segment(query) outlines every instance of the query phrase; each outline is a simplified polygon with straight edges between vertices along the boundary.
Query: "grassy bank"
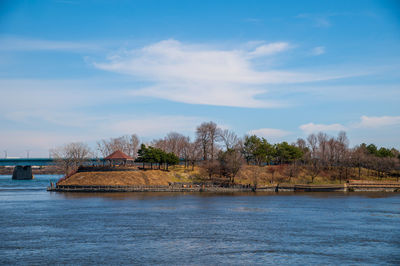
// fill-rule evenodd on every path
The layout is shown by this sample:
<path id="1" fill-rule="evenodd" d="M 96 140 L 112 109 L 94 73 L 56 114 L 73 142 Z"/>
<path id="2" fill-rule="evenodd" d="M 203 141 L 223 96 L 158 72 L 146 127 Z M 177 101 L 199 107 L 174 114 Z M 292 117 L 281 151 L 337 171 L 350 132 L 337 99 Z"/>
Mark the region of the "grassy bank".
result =
<path id="1" fill-rule="evenodd" d="M 313 180 L 305 168 L 291 169 L 287 166 L 266 166 L 262 167 L 245 165 L 238 173 L 235 178 L 235 184 L 266 186 L 277 184 L 338 184 L 343 183 L 348 179 L 355 179 L 365 181 L 388 182 L 396 182 L 398 179 L 391 177 L 377 177 L 375 173 L 371 170 L 361 169 L 360 174 L 357 168 L 348 168 L 347 173 L 342 169 L 332 169 L 321 171 Z M 220 178 L 217 176 L 213 176 L 212 180 L 210 180 L 200 167 L 195 167 L 193 171 L 189 168 L 185 168 L 182 166 L 173 166 L 169 171 L 155 170 L 139 170 L 134 167 L 135 171 L 113 171 L 79 172 L 66 179 L 59 182 L 59 185 L 76 185 L 123 186 L 165 186 L 171 183 L 178 182 L 187 183 L 194 182 L 211 181 Z"/>

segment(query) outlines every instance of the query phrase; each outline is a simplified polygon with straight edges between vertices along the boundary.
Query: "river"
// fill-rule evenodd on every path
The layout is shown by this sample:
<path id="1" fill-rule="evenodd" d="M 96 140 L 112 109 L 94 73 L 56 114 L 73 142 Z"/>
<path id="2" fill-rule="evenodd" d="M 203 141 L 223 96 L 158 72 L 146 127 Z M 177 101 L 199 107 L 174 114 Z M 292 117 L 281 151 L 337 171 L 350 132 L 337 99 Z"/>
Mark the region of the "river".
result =
<path id="1" fill-rule="evenodd" d="M 60 177 L 43 175 L 27 181 L 11 180 L 11 176 L 0 176 L 0 264 L 113 264 L 176 264 L 180 265 L 241 264 L 394 264 L 400 264 L 400 193 L 238 193 L 230 194 L 184 193 L 108 193 L 99 194 L 46 192 L 45 188 Z"/>

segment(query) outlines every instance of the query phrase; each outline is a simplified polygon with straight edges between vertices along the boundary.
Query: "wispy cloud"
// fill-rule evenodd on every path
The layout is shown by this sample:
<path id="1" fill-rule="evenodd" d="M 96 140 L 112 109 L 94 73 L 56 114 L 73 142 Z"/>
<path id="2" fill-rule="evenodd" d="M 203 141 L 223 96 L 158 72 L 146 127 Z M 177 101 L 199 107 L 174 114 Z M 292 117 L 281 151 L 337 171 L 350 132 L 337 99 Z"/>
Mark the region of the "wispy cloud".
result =
<path id="1" fill-rule="evenodd" d="M 316 27 L 330 27 L 331 25 L 331 23 L 329 19 L 330 15 L 319 14 L 315 14 L 303 13 L 305 14 L 300 14 L 296 16 L 297 18 L 306 19 L 312 21 Z"/>
<path id="2" fill-rule="evenodd" d="M 333 124 L 321 124 L 307 123 L 309 124 L 304 124 L 299 127 L 304 133 L 308 134 L 322 132 L 333 132 L 344 131 L 348 129 L 346 127 L 342 125 L 337 123 Z"/>
<path id="3" fill-rule="evenodd" d="M 313 48 L 311 53 L 316 56 L 321 55 L 325 53 L 325 47 L 323 46 L 318 46 L 314 48 Z"/>
<path id="4" fill-rule="evenodd" d="M 382 129 L 393 126 L 400 126 L 400 116 L 368 116 L 362 115 L 359 121 L 355 122 L 349 122 L 345 125 L 337 123 L 331 124 L 316 124 L 312 123 L 304 124 L 299 127 L 303 132 L 307 134 L 319 132 L 329 132 L 348 131 L 352 131 L 360 129 Z"/>
<path id="5" fill-rule="evenodd" d="M 285 42 L 276 42 L 278 43 L 273 43 L 261 45 L 257 47 L 254 51 L 249 52 L 249 55 L 253 57 L 257 57 L 264 56 L 272 55 L 277 53 L 282 52 L 289 49 L 290 47 L 289 43 Z"/>
<path id="6" fill-rule="evenodd" d="M 291 132 L 279 129 L 269 128 L 262 128 L 258 129 L 251 130 L 247 133 L 250 135 L 255 135 L 257 136 L 266 138 L 268 140 L 274 140 L 272 141 L 280 140 L 285 137 L 293 133 L 291 133 Z"/>
<path id="7" fill-rule="evenodd" d="M 390 126 L 400 125 L 400 116 L 362 116 L 360 122 L 355 124 L 354 126 L 356 127 L 369 128 L 378 128 Z"/>
<path id="8" fill-rule="evenodd" d="M 341 75 L 329 75 L 318 73 L 306 73 L 277 70 L 270 68 L 261 70 L 257 69 L 253 59 L 273 56 L 290 48 L 290 44 L 286 42 L 281 42 L 265 44 L 261 44 L 251 50 L 237 49 L 218 49 L 203 45 L 185 44 L 175 40 L 165 40 L 142 48 L 115 54 L 108 58 L 107 62 L 93 64 L 100 69 L 134 76 L 137 80 L 148 81 L 151 85 L 133 91 L 132 95 L 150 96 L 184 103 L 242 107 L 263 108 L 279 107 L 285 105 L 282 101 L 260 99 L 259 95 L 265 95 L 268 91 L 267 86 L 273 84 L 286 84 L 319 81 L 337 78 Z"/>
<path id="9" fill-rule="evenodd" d="M 123 134 L 134 133 L 138 134 L 142 136 L 149 136 L 151 137 L 164 135 L 169 132 L 174 131 L 180 132 L 184 134 L 192 134 L 200 123 L 208 120 L 200 117 L 177 115 L 159 115 L 157 116 L 146 116 L 142 117 L 132 118 L 109 124 L 108 126 L 115 132 L 119 134 Z"/>

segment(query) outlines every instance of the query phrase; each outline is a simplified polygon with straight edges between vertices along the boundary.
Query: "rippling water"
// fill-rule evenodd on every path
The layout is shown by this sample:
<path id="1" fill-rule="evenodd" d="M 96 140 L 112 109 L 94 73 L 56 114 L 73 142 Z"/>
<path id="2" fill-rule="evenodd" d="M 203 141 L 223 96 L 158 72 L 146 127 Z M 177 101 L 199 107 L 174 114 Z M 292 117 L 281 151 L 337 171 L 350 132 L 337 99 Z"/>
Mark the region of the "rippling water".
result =
<path id="1" fill-rule="evenodd" d="M 190 193 L 117 193 L 111 194 L 65 193 L 45 192 L 45 186 L 60 177 L 43 175 L 28 181 L 13 181 L 10 176 L 0 176 L 0 264 L 192 264 L 368 264 L 400 264 L 400 194 L 380 193 L 303 193 L 261 193 L 210 194 Z"/>

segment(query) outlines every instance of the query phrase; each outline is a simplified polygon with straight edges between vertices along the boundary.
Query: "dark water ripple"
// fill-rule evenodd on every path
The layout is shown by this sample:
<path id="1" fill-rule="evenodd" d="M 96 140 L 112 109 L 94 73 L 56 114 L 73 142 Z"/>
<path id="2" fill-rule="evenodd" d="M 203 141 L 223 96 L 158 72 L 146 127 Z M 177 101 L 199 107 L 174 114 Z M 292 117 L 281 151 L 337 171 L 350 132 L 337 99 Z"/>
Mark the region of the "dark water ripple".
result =
<path id="1" fill-rule="evenodd" d="M 340 193 L 296 193 L 265 194 L 241 193 L 237 194 L 155 193 L 120 193 L 98 194 L 72 193 L 48 193 L 44 188 L 59 177 L 39 176 L 33 181 L 12 181 L 9 176 L 0 176 L 0 264 L 110 264 L 114 265 L 129 264 L 176 264 L 180 265 L 249 264 L 317 264 L 400 265 L 400 195 L 379 193 L 346 194 Z"/>

